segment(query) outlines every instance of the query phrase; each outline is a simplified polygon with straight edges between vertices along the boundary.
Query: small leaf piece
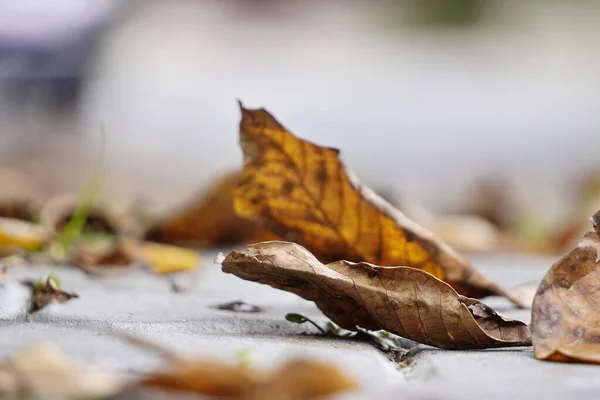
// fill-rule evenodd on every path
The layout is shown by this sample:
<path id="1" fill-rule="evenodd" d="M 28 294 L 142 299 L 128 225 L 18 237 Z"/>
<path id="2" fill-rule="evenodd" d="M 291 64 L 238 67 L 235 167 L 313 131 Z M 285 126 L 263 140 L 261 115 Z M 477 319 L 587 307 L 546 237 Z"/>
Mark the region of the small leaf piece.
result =
<path id="1" fill-rule="evenodd" d="M 207 359 L 190 359 L 182 358 L 161 346 L 138 337 L 123 334 L 119 336 L 128 342 L 156 353 L 168 361 L 169 367 L 166 371 L 152 373 L 136 384 L 133 388 L 152 388 L 172 392 L 198 394 L 238 400 L 305 400 L 314 399 L 357 388 L 356 382 L 334 366 L 317 361 L 299 360 L 290 360 L 279 368 L 271 373 L 248 368 L 245 361 L 235 365 Z"/>
<path id="2" fill-rule="evenodd" d="M 339 261 L 324 265 L 303 247 L 294 243 L 273 241 L 250 245 L 245 252 L 232 251 L 222 263 L 222 270 L 244 279 L 270 285 L 276 288 L 289 291 L 315 303 L 326 316 L 344 329 L 356 331 L 358 326 L 368 330 L 384 330 L 421 343 L 448 349 L 468 349 L 530 345 L 529 331 L 526 324 L 502 316 L 486 305 L 477 300 L 458 295 L 452 287 L 425 271 L 408 267 L 383 267 L 363 262 L 357 263 Z"/>
<path id="3" fill-rule="evenodd" d="M 22 283 L 31 288 L 31 297 L 29 311 L 31 313 L 37 312 L 45 307 L 53 301 L 63 303 L 73 298 L 77 298 L 79 297 L 76 293 L 67 291 L 61 289 L 59 280 L 55 276 L 46 274 L 39 280 L 34 282 L 32 281 L 26 281 Z"/>
<path id="4" fill-rule="evenodd" d="M 0 364 L 0 391 L 2 398 L 11 399 L 24 398 L 47 399 L 103 399 L 114 396 L 124 388 L 124 382 L 112 374 L 84 365 L 78 365 L 71 362 L 55 347 L 48 345 L 41 345 L 20 351 L 8 360 Z"/>
<path id="5" fill-rule="evenodd" d="M 169 274 L 178 272 L 191 271 L 197 269 L 201 261 L 200 255 L 197 251 L 169 245 L 149 242 L 144 242 L 128 239 L 123 239 L 121 243 L 124 253 L 131 258 L 141 262 L 157 274 Z"/>
<path id="6" fill-rule="evenodd" d="M 473 267 L 463 258 L 430 232 L 422 228 L 369 189 L 358 183 L 353 173 L 344 166 L 337 149 L 319 146 L 294 136 L 264 109 L 248 110 L 241 106 L 240 141 L 244 156 L 243 174 L 234 192 L 234 204 L 236 212 L 243 217 L 260 222 L 279 237 L 304 245 L 323 262 L 342 260 L 363 261 L 384 266 L 407 266 L 423 270 L 448 283 L 460 294 L 478 298 L 490 295 L 502 295 L 521 305 L 516 299 Z"/>
<path id="7" fill-rule="evenodd" d="M 599 232 L 600 210 L 592 219 L 596 231 L 587 233 L 576 247 L 555 263 L 547 273 L 539 287 L 533 302 L 531 327 L 534 356 L 539 359 L 552 361 L 600 363 L 600 236 Z"/>

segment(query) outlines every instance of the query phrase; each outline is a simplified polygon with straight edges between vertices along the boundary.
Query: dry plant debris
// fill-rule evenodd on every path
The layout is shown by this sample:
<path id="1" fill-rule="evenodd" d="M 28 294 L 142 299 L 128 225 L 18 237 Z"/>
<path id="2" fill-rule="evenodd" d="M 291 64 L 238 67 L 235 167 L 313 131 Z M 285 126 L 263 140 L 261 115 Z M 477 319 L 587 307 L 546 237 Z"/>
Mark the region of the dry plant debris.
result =
<path id="1" fill-rule="evenodd" d="M 594 232 L 588 232 L 574 249 L 569 252 L 554 264 L 545 276 L 536 293 L 532 309 L 532 338 L 535 358 L 552 361 L 600 363 L 600 210 L 591 218 Z"/>
<path id="2" fill-rule="evenodd" d="M 28 312 L 33 313 L 39 311 L 54 301 L 59 303 L 63 303 L 79 296 L 74 292 L 66 291 L 61 288 L 61 284 L 56 276 L 45 274 L 42 278 L 36 281 L 25 281 L 22 283 L 31 288 L 31 293 L 30 306 Z"/>
<path id="3" fill-rule="evenodd" d="M 222 260 L 222 270 L 247 280 L 259 282 L 294 293 L 315 303 L 324 314 L 342 328 L 354 331 L 359 327 L 369 330 L 384 330 L 418 342 L 446 349 L 469 349 L 531 345 L 529 331 L 525 323 L 504 317 L 480 301 L 459 295 L 451 286 L 425 271 L 409 267 L 383 267 L 363 262 L 359 263 L 339 261 L 324 265 L 306 249 L 294 243 L 273 241 L 251 245 L 243 252 L 233 251 Z"/>

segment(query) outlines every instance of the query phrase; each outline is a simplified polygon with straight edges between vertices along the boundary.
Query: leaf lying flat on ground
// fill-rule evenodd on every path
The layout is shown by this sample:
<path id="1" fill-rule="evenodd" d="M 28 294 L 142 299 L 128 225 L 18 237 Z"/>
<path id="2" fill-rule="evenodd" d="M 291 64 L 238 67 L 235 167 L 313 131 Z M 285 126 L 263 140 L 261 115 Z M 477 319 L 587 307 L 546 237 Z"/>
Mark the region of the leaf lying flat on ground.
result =
<path id="1" fill-rule="evenodd" d="M 57 348 L 46 345 L 42 345 L 23 350 L 16 354 L 7 361 L 0 364 L 0 396 L 4 399 L 22 399 L 26 398 L 39 399 L 103 399 L 116 394 L 123 388 L 122 382 L 115 377 L 102 371 L 82 365 L 72 364 Z"/>
<path id="2" fill-rule="evenodd" d="M 213 247 L 258 241 L 265 236 L 266 232 L 261 229 L 256 223 L 240 217 L 234 212 L 232 192 L 240 178 L 241 174 L 237 171 L 228 174 L 217 180 L 208 191 L 183 209 L 160 221 L 150 228 L 146 234 L 145 238 L 152 241 L 169 243 L 194 247 Z"/>
<path id="3" fill-rule="evenodd" d="M 97 274 L 124 272 L 136 261 L 147 267 L 156 274 L 169 274 L 180 272 L 191 271 L 197 269 L 201 261 L 200 255 L 197 251 L 169 245 L 142 241 L 126 238 L 118 238 L 108 235 L 88 235 L 83 236 L 73 244 L 68 258 L 70 262 L 90 273 Z"/>
<path id="4" fill-rule="evenodd" d="M 600 363 L 600 211 L 592 219 L 595 231 L 586 234 L 577 246 L 553 265 L 542 281 L 535 296 L 532 309 L 532 339 L 535 357 L 544 360 L 574 362 Z"/>
<path id="5" fill-rule="evenodd" d="M 234 193 L 234 206 L 239 215 L 262 223 L 279 237 L 302 244 L 324 262 L 341 260 L 364 261 L 385 266 L 409 266 L 425 271 L 447 282 L 461 294 L 477 298 L 492 295 L 506 296 L 519 305 L 519 301 L 485 276 L 430 232 L 419 226 L 369 189 L 359 184 L 354 176 L 342 163 L 337 149 L 322 147 L 298 138 L 287 130 L 265 110 L 248 110 L 241 106 L 240 141 L 244 156 L 244 171 Z"/>
<path id="6" fill-rule="evenodd" d="M 189 271 L 197 269 L 201 261 L 200 255 L 197 251 L 174 246 L 156 243 L 133 240 L 134 239 L 122 239 L 121 243 L 124 253 L 128 255 L 131 259 L 137 260 L 157 274 L 168 274 Z"/>
<path id="7" fill-rule="evenodd" d="M 339 261 L 324 265 L 302 246 L 287 242 L 264 242 L 249 246 L 245 252 L 232 251 L 222 262 L 222 271 L 234 274 L 240 278 L 270 285 L 276 288 L 289 291 L 314 302 L 325 315 L 343 328 L 355 331 L 357 326 L 370 330 L 384 330 L 421 343 L 448 349 L 466 349 L 530 345 L 529 331 L 526 324 L 501 316 L 488 306 L 477 300 L 458 295 L 452 287 L 428 273 L 418 269 L 407 267 L 383 267 L 370 264 Z"/>
<path id="8" fill-rule="evenodd" d="M 193 393 L 230 399 L 245 400 L 277 400 L 282 399 L 295 400 L 314 399 L 357 388 L 356 383 L 338 369 L 323 362 L 304 360 L 291 360 L 271 373 L 247 368 L 246 361 L 236 365 L 208 359 L 191 359 L 181 358 L 167 349 L 143 339 L 126 335 L 118 335 L 122 338 L 132 344 L 151 350 L 167 360 L 170 368 L 163 372 L 155 372 L 138 382 L 133 389 L 147 388 L 160 389 L 164 391 L 184 393 Z"/>

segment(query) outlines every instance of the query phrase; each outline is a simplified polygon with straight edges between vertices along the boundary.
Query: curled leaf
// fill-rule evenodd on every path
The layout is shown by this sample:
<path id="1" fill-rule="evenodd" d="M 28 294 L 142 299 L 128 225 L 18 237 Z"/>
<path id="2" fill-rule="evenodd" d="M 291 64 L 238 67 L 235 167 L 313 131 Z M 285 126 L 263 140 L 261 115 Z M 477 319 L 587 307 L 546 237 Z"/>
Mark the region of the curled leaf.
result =
<path id="1" fill-rule="evenodd" d="M 337 149 L 319 146 L 294 136 L 265 110 L 248 110 L 241 106 L 242 118 L 240 124 L 240 141 L 244 156 L 244 173 L 234 192 L 234 207 L 240 216 L 262 223 L 279 237 L 302 244 L 324 262 L 341 260 L 362 261 L 384 266 L 402 265 L 419 269 L 447 282 L 460 294 L 478 298 L 490 295 L 506 296 L 519 305 L 518 299 L 511 298 L 510 294 L 490 280 L 434 235 L 409 219 L 402 213 L 369 189 L 359 183 L 353 174 L 343 164 Z"/>
<path id="2" fill-rule="evenodd" d="M 535 357 L 539 359 L 555 361 L 600 363 L 600 211 L 592 219 L 596 231 L 587 233 L 576 247 L 555 263 L 547 273 L 539 287 L 532 306 L 532 339 Z"/>
<path id="3" fill-rule="evenodd" d="M 359 263 L 339 261 L 324 265 L 302 246 L 287 242 L 264 242 L 249 246 L 245 252 L 232 251 L 222 262 L 222 270 L 244 279 L 270 285 L 276 288 L 289 291 L 315 303 L 324 314 L 342 328 L 355 331 L 357 326 L 370 330 L 384 330 L 421 343 L 448 349 L 466 349 L 530 345 L 529 331 L 526 324 L 502 316 L 480 301 L 459 295 L 451 286 L 424 271 L 409 267 L 383 267 L 363 262 Z"/>

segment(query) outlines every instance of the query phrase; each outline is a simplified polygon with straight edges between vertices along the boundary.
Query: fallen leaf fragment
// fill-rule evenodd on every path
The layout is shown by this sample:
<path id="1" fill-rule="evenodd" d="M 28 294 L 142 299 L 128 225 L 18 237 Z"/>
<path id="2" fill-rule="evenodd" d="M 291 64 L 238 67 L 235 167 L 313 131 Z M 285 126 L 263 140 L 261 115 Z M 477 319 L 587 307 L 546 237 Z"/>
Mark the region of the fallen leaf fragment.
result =
<path id="1" fill-rule="evenodd" d="M 133 261 L 132 256 L 126 251 L 122 241 L 112 235 L 104 234 L 85 234 L 72 244 L 66 257 L 66 262 L 74 265 L 89 273 L 102 275 L 111 274 L 121 274 L 128 271 Z"/>
<path id="2" fill-rule="evenodd" d="M 123 251 L 130 258 L 141 262 L 157 274 L 169 274 L 179 272 L 191 271 L 197 269 L 201 261 L 200 255 L 197 251 L 174 246 L 156 243 L 138 241 L 131 239 L 123 239 L 121 243 Z"/>
<path id="3" fill-rule="evenodd" d="M 539 287 L 534 299 L 532 309 L 532 321 L 531 325 L 534 354 L 537 359 L 554 361 L 600 363 L 600 210 L 591 218 L 595 231 L 587 233 L 576 247 L 555 263 L 547 273 Z"/>
<path id="4" fill-rule="evenodd" d="M 126 335 L 119 335 L 131 344 L 151 350 L 167 360 L 170 366 L 166 371 L 153 373 L 140 381 L 132 388 L 151 388 L 180 393 L 192 393 L 238 400 L 277 400 L 281 399 L 296 400 L 314 399 L 357 388 L 356 383 L 337 368 L 323 362 L 308 360 L 291 360 L 271 373 L 248 368 L 245 361 L 238 364 L 230 364 L 214 360 L 181 358 L 167 349 L 143 339 Z"/>
<path id="5" fill-rule="evenodd" d="M 76 293 L 63 290 L 60 287 L 60 281 L 55 276 L 46 274 L 39 280 L 34 282 L 30 281 L 22 282 L 32 289 L 29 311 L 31 313 L 37 312 L 45 307 L 52 302 L 55 301 L 62 303 L 79 297 Z"/>
<path id="6" fill-rule="evenodd" d="M 215 247 L 263 240 L 274 239 L 272 235 L 268 237 L 266 232 L 261 229 L 256 223 L 238 216 L 234 211 L 232 193 L 241 175 L 237 170 L 224 176 L 212 184 L 207 193 L 199 196 L 188 205 L 168 216 L 152 226 L 145 235 L 145 240 L 168 243 L 190 247 Z"/>
<path id="7" fill-rule="evenodd" d="M 505 239 L 502 234 L 496 227 L 486 220 L 477 216 L 471 215 L 439 215 L 427 225 L 437 236 L 450 245 L 465 251 L 476 252 L 487 252 L 499 249 Z"/>
<path id="8" fill-rule="evenodd" d="M 48 345 L 41 345 L 23 350 L 13 356 L 5 362 L 0 364 L 0 395 L 5 399 L 35 398 L 40 399 L 103 399 L 116 394 L 123 388 L 123 383 L 113 375 L 95 368 L 84 365 L 73 364 L 55 347 Z"/>
<path id="9" fill-rule="evenodd" d="M 70 262 L 88 272 L 96 274 L 117 273 L 126 272 L 134 262 L 138 262 L 150 269 L 154 274 L 170 274 L 178 272 L 193 271 L 199 267 L 201 260 L 200 255 L 197 251 L 174 246 L 137 240 L 128 238 L 119 238 L 108 235 L 92 235 L 88 234 L 83 236 L 73 244 L 68 256 Z"/>
<path id="10" fill-rule="evenodd" d="M 169 370 L 162 372 L 156 372 L 145 378 L 136 385 L 140 387 L 148 387 L 175 392 L 191 392 L 199 394 L 232 398 L 239 398 L 252 384 L 251 371 L 234 364 L 228 364 L 211 360 L 190 360 L 182 359 L 175 362 L 171 362 Z"/>
<path id="11" fill-rule="evenodd" d="M 510 294 L 490 280 L 434 235 L 412 221 L 369 189 L 361 185 L 342 162 L 337 149 L 319 146 L 294 136 L 264 109 L 250 110 L 241 106 L 240 141 L 244 156 L 244 171 L 234 191 L 234 208 L 240 216 L 259 222 L 279 237 L 302 244 L 324 262 L 341 260 L 362 261 L 384 266 L 407 266 L 423 270 L 448 283 L 460 294 L 478 298 L 493 295 L 506 296 L 519 305 L 518 299 L 511 298 Z"/>
<path id="12" fill-rule="evenodd" d="M 242 395 L 239 399 L 252 400 L 272 400 L 283 399 L 298 400 L 322 398 L 350 390 L 357 389 L 357 384 L 337 368 L 327 363 L 309 360 L 292 360 L 282 366 L 270 376 L 250 387 L 248 391 Z"/>
<path id="13" fill-rule="evenodd" d="M 50 237 L 52 231 L 41 225 L 16 219 L 8 218 L 0 218 L 0 254 L 7 255 L 11 254 L 19 250 L 32 251 L 38 251 L 41 247 Z"/>
<path id="14" fill-rule="evenodd" d="M 339 261 L 324 265 L 306 249 L 294 243 L 273 241 L 250 245 L 245 252 L 232 251 L 222 262 L 222 270 L 247 280 L 259 282 L 294 293 L 315 303 L 324 314 L 342 328 L 355 331 L 357 326 L 369 330 L 384 330 L 415 341 L 437 347 L 449 349 L 470 349 L 530 345 L 529 331 L 525 323 L 504 317 L 480 301 L 459 295 L 451 286 L 425 271 L 409 267 L 383 267 L 363 262 L 359 263 Z"/>

